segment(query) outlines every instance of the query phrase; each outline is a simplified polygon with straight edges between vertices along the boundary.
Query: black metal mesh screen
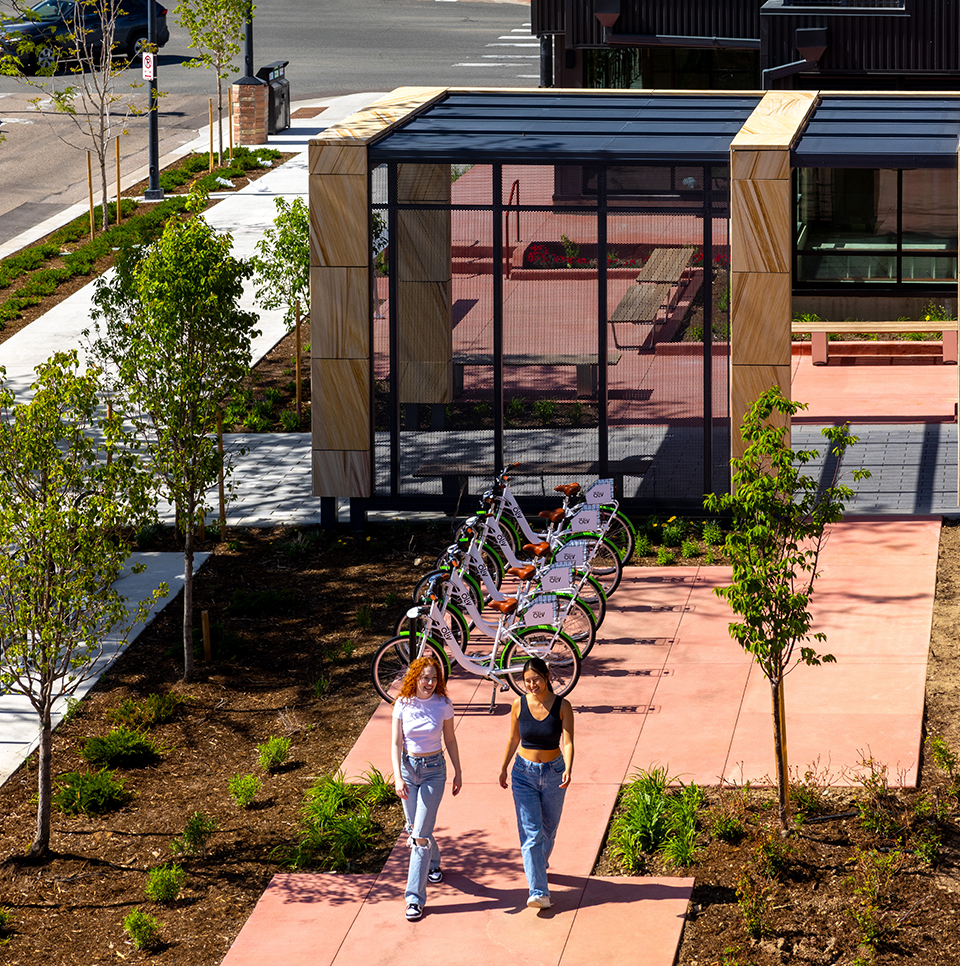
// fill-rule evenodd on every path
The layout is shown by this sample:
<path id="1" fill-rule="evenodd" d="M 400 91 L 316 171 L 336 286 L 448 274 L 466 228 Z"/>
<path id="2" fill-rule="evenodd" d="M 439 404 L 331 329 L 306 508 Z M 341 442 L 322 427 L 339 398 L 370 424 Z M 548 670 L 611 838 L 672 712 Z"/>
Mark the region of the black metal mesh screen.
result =
<path id="1" fill-rule="evenodd" d="M 391 165 L 373 172 L 375 213 L 383 222 L 387 244 L 373 255 L 376 266 L 374 327 L 378 496 L 454 500 L 463 508 L 504 463 L 520 463 L 514 479 L 519 496 L 550 492 L 556 483 L 615 475 L 627 500 L 650 505 L 699 504 L 705 491 L 726 488 L 728 455 L 729 257 L 725 170 L 691 166 L 606 169 L 547 165 Z"/>

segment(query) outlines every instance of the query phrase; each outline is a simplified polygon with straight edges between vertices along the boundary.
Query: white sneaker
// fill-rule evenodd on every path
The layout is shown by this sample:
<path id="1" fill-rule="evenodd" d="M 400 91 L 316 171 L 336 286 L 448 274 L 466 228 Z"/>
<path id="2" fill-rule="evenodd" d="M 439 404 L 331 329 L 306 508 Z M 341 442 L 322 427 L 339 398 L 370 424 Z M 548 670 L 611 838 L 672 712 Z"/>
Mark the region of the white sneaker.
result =
<path id="1" fill-rule="evenodd" d="M 550 897 L 545 895 L 531 895 L 527 901 L 527 906 L 531 908 L 542 909 L 547 909 L 551 908 L 552 904 Z"/>

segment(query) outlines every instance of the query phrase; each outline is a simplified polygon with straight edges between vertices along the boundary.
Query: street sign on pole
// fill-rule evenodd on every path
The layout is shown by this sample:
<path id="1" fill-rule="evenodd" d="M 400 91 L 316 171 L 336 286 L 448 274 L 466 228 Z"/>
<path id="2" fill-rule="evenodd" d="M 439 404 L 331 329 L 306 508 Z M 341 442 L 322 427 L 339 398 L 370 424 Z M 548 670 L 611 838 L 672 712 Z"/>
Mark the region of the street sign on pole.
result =
<path id="1" fill-rule="evenodd" d="M 142 55 L 142 75 L 144 80 L 155 80 L 154 61 L 154 53 L 144 52 Z"/>

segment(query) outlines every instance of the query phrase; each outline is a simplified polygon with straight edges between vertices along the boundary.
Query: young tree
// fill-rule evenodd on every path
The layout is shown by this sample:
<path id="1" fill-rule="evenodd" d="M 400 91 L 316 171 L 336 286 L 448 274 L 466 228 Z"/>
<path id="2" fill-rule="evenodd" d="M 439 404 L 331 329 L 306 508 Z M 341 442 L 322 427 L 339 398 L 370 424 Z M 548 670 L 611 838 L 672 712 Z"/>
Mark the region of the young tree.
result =
<path id="1" fill-rule="evenodd" d="M 124 598 L 113 588 L 130 554 L 130 529 L 147 518 L 153 507 L 150 481 L 118 420 L 102 418 L 99 408 L 101 389 L 98 369 L 77 375 L 77 352 L 57 354 L 38 368 L 30 402 L 16 405 L 13 391 L 0 379 L 0 547 L 0 683 L 3 689 L 26 696 L 39 718 L 38 803 L 36 833 L 29 854 L 42 857 L 50 847 L 52 716 L 55 701 L 74 693 L 81 683 L 102 671 L 103 639 L 117 629 L 123 642 L 133 622 L 144 618 L 151 604 L 168 591 L 162 584 L 150 599 L 138 602 L 131 617 Z"/>
<path id="2" fill-rule="evenodd" d="M 822 429 L 838 468 L 827 486 L 801 472 L 801 468 L 819 455 L 816 450 L 793 451 L 786 439 L 782 416 L 794 414 L 806 405 L 790 401 L 775 387 L 763 393 L 746 414 L 741 431 L 747 447 L 742 458 L 732 458 L 733 480 L 732 494 L 709 494 L 704 502 L 710 512 L 732 511 L 733 519 L 725 548 L 733 563 L 733 584 L 715 590 L 741 619 L 728 625 L 731 636 L 751 655 L 771 685 L 773 725 L 781 830 L 785 836 L 789 832 L 788 787 L 783 685 L 785 675 L 798 664 L 815 665 L 836 660 L 831 654 L 818 654 L 809 641 L 825 643 L 823 632 L 811 634 L 812 618 L 808 607 L 817 574 L 818 560 L 826 538 L 828 525 L 842 520 L 845 503 L 854 495 L 850 487 L 838 483 L 839 467 L 846 448 L 858 441 L 845 426 Z M 857 482 L 871 474 L 859 469 L 852 474 Z"/>
<path id="3" fill-rule="evenodd" d="M 285 309 L 284 320 L 289 331 L 295 324 L 295 304 L 298 299 L 305 306 L 309 297 L 310 272 L 309 229 L 309 211 L 302 198 L 296 197 L 291 203 L 282 197 L 276 197 L 275 202 L 277 210 L 272 227 L 265 229 L 256 246 L 256 254 L 252 260 L 258 301 L 266 309 Z"/>
<path id="4" fill-rule="evenodd" d="M 255 8 L 251 0 L 180 0 L 177 11 L 179 25 L 188 31 L 191 39 L 188 47 L 197 50 L 198 56 L 194 59 L 186 62 L 186 66 L 211 68 L 216 72 L 218 132 L 218 161 L 222 164 L 223 154 L 223 79 L 239 69 L 231 62 L 241 50 L 246 21 L 253 16 Z"/>
<path id="5" fill-rule="evenodd" d="M 251 338 L 258 334 L 255 315 L 239 309 L 243 279 L 249 275 L 248 265 L 230 255 L 232 236 L 216 232 L 198 213 L 185 221 L 170 219 L 160 239 L 145 251 L 132 249 L 119 252 L 115 276 L 103 276 L 96 287 L 91 356 L 116 375 L 115 388 L 125 411 L 136 412 L 135 430 L 148 445 L 149 462 L 157 484 L 176 512 L 184 537 L 184 606 L 183 619 L 184 681 L 193 677 L 193 643 L 192 638 L 194 527 L 209 507 L 207 490 L 217 482 L 221 461 L 214 439 L 223 400 L 238 391 L 251 366 Z M 195 197 L 191 206 L 196 211 L 202 201 Z M 223 470 L 229 473 L 229 458 Z"/>
<path id="6" fill-rule="evenodd" d="M 70 35 L 61 40 L 68 58 L 73 63 L 69 82 L 60 88 L 55 77 L 56 60 L 42 70 L 49 79 L 30 82 L 44 93 L 31 101 L 37 110 L 43 110 L 47 100 L 55 111 L 70 118 L 74 125 L 77 141 L 58 135 L 62 141 L 80 150 L 92 148 L 99 174 L 101 201 L 101 229 L 107 229 L 109 192 L 107 170 L 110 143 L 115 136 L 126 133 L 126 119 L 144 112 L 132 102 L 132 91 L 143 85 L 138 82 L 121 85 L 117 82 L 130 64 L 126 57 L 115 59 L 117 18 L 123 14 L 122 0 L 77 0 L 73 10 Z M 42 51 L 36 50 L 31 56 L 38 57 Z"/>

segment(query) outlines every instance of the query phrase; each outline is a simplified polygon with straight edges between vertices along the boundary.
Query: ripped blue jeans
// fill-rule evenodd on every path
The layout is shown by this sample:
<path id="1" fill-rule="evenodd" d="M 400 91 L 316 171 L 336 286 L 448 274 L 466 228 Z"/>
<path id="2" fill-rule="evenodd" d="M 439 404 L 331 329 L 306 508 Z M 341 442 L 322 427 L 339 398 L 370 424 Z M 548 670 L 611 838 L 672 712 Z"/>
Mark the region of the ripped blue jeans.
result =
<path id="1" fill-rule="evenodd" d="M 405 899 L 408 904 L 414 903 L 425 906 L 427 878 L 429 871 L 440 867 L 440 852 L 433 834 L 438 808 L 443 795 L 446 778 L 446 764 L 442 751 L 435 754 L 423 757 L 411 757 L 405 753 L 401 755 L 400 772 L 407 789 L 408 796 L 403 802 L 409 844 L 411 851 Z M 428 845 L 416 845 L 416 839 L 427 839 Z"/>

